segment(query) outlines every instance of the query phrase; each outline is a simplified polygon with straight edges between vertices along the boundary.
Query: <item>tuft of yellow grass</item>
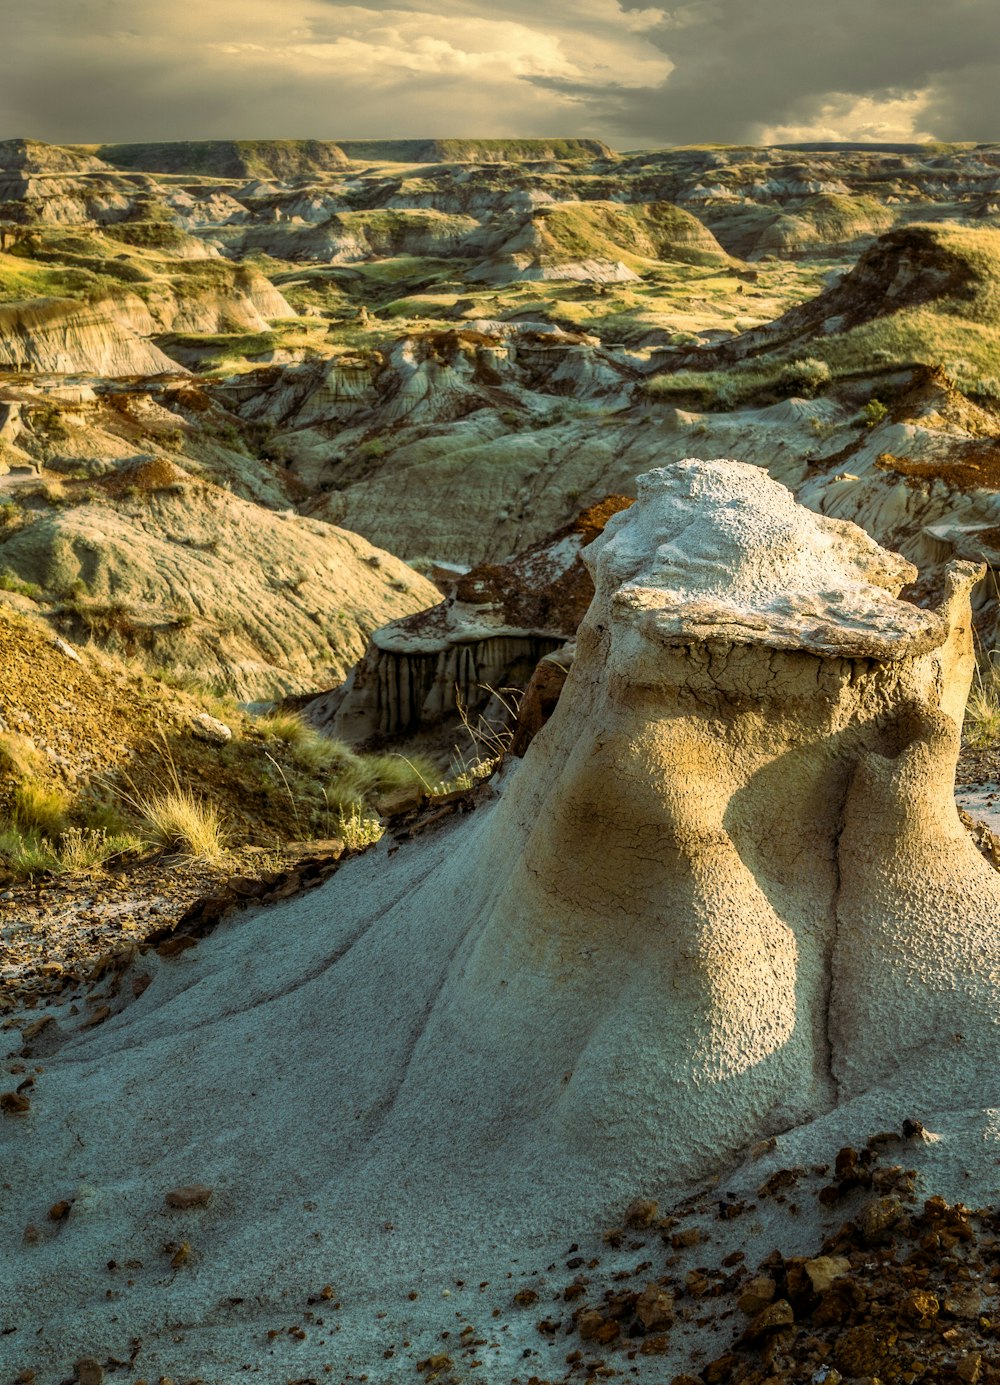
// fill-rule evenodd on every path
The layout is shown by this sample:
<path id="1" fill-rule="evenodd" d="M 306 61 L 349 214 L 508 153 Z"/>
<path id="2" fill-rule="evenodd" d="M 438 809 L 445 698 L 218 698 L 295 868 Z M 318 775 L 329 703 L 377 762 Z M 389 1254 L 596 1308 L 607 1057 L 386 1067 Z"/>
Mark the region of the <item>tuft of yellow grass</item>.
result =
<path id="1" fill-rule="evenodd" d="M 968 745 L 977 748 L 990 746 L 1000 741 L 1000 666 L 991 658 L 984 661 L 977 667 L 967 704 L 962 736 Z"/>
<path id="2" fill-rule="evenodd" d="M 14 796 L 13 811 L 14 826 L 23 833 L 34 833 L 43 837 L 56 838 L 64 829 L 69 808 L 69 798 L 61 788 L 29 779 L 17 786 Z"/>
<path id="3" fill-rule="evenodd" d="M 146 834 L 153 843 L 195 858 L 208 861 L 220 861 L 225 855 L 227 835 L 217 808 L 188 789 L 175 785 L 156 792 L 137 795 L 133 805 L 141 817 Z"/>
<path id="4" fill-rule="evenodd" d="M 73 875 L 82 875 L 101 872 L 108 861 L 118 857 L 136 854 L 142 849 L 142 842 L 132 833 L 110 834 L 102 828 L 89 828 L 71 827 L 64 830 L 60 838 L 58 848 L 58 870 Z"/>

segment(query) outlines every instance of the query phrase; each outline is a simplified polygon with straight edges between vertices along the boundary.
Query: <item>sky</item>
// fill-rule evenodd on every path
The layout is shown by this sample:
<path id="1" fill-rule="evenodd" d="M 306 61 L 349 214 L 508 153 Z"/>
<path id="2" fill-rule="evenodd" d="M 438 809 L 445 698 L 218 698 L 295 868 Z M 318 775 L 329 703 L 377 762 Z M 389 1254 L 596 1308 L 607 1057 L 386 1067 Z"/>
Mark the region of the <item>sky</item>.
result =
<path id="1" fill-rule="evenodd" d="M 819 140 L 906 142 L 924 140 L 1000 140 L 1000 3 L 996 0 L 696 0 L 660 7 L 637 0 L 445 0 L 359 4 L 336 0 L 41 0 L 0 0 L 4 39 L 3 81 L 0 85 L 0 136 L 82 143 L 207 138 L 305 138 L 589 136 L 623 149 L 706 142 L 765 143 Z"/>

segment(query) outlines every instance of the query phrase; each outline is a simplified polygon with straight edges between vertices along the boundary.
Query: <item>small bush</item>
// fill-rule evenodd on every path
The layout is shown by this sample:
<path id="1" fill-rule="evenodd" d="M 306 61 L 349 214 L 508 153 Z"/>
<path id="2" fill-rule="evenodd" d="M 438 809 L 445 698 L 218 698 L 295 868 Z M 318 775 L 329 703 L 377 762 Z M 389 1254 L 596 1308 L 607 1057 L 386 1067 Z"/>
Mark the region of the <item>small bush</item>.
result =
<path id="1" fill-rule="evenodd" d="M 36 601 L 42 596 L 43 590 L 39 585 L 22 580 L 10 567 L 0 570 L 0 590 L 11 592 L 22 595 Z"/>
<path id="2" fill-rule="evenodd" d="M 342 811 L 337 821 L 337 832 L 343 839 L 348 849 L 361 850 L 378 842 L 384 833 L 384 828 L 378 817 L 364 811 L 356 805 L 347 812 Z"/>
<path id="3" fill-rule="evenodd" d="M 10 873 L 17 878 L 31 878 L 37 875 L 58 869 L 58 857 L 50 842 L 31 833 L 23 833 L 14 828 L 0 829 L 0 859 Z"/>
<path id="4" fill-rule="evenodd" d="M 867 402 L 861 411 L 862 419 L 867 427 L 873 428 L 879 425 L 887 418 L 889 411 L 886 405 L 875 397 Z"/>
<path id="5" fill-rule="evenodd" d="M 1000 666 L 994 659 L 986 659 L 977 668 L 967 705 L 963 730 L 963 735 L 967 744 L 976 748 L 984 748 L 1000 742 Z"/>

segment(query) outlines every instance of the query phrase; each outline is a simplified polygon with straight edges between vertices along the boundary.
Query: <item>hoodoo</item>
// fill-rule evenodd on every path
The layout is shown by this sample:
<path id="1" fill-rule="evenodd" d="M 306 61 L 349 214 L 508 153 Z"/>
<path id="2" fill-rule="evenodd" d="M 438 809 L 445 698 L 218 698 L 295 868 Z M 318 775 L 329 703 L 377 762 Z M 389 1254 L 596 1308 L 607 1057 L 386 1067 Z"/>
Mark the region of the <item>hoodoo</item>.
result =
<path id="1" fill-rule="evenodd" d="M 199 1182 L 216 1190 L 191 1239 L 198 1256 L 195 1276 L 137 1271 L 127 1330 L 151 1343 L 160 1322 L 185 1322 L 192 1362 L 245 1361 L 248 1348 L 205 1317 L 206 1303 L 298 1304 L 329 1278 L 349 1285 L 362 1360 L 365 1304 L 411 1304 L 428 1272 L 485 1287 L 529 1244 L 545 1265 L 569 1231 L 598 1226 L 637 1193 L 680 1194 L 771 1133 L 808 1144 L 808 1122 L 835 1139 L 868 1123 L 963 1110 L 963 1131 L 998 1100 L 995 1053 L 1000 985 L 1000 881 L 961 829 L 950 788 L 972 667 L 969 592 L 981 569 L 954 563 L 937 611 L 898 599 L 916 571 L 849 523 L 813 515 L 760 469 L 730 461 L 684 462 L 644 476 L 634 506 L 615 515 L 585 554 L 596 589 L 557 710 L 470 821 L 349 860 L 324 889 L 228 922 L 178 960 L 143 959 L 151 980 L 110 1000 L 106 1022 L 90 1028 L 65 1004 L 45 1030 L 45 1060 L 26 1122 L 0 1129 L 9 1194 L 0 1209 L 0 1234 L 11 1247 L 56 1195 L 77 1198 L 66 1228 L 43 1236 L 18 1258 L 19 1300 L 27 1314 L 44 1312 L 64 1350 L 121 1349 L 105 1305 L 108 1251 L 155 1268 L 167 1233 L 156 1191 Z M 127 1129 L 135 1174 L 123 1174 L 119 1151 Z M 430 1298 L 421 1322 L 435 1334 L 441 1324 Z"/>

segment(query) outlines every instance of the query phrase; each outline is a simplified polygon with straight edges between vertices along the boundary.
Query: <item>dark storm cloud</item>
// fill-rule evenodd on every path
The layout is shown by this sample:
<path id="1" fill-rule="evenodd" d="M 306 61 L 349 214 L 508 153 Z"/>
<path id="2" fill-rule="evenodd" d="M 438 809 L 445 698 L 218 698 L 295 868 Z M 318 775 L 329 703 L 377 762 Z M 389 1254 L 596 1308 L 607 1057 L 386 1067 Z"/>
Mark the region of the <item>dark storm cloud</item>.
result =
<path id="1" fill-rule="evenodd" d="M 1000 72 L 1000 2 L 991 0 L 814 0 L 700 0 L 659 6 L 632 0 L 515 0 L 500 7 L 475 0 L 361 0 L 203 0 L 196 8 L 179 0 L 31 0 L 6 18 L 4 80 L 0 87 L 0 131 L 65 141 L 307 134 L 330 138 L 401 133 L 599 135 L 620 146 L 775 138 L 899 138 L 926 133 L 945 139 L 988 139 L 1000 136 L 995 97 Z"/>
<path id="2" fill-rule="evenodd" d="M 934 0 L 699 0 L 669 9 L 649 37 L 670 57 L 676 68 L 664 84 L 624 93 L 590 94 L 622 133 L 671 142 L 756 140 L 772 125 L 810 127 L 829 107 L 849 109 L 845 96 L 887 103 L 925 93 L 929 119 L 938 138 L 985 140 L 1000 135 L 995 95 L 1000 68 L 1000 7 L 995 0 L 961 0 L 945 6 Z"/>

